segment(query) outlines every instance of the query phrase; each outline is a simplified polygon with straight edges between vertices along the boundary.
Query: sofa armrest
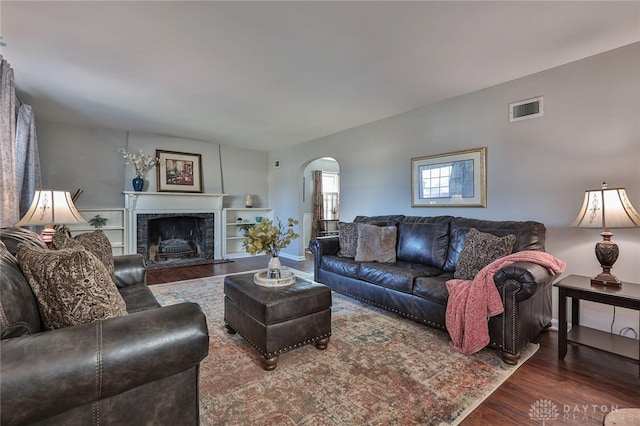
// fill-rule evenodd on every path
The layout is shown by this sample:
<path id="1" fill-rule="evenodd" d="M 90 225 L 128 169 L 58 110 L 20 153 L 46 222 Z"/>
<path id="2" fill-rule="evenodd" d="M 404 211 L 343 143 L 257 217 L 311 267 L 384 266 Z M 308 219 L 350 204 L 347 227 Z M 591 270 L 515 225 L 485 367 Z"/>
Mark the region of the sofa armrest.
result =
<path id="1" fill-rule="evenodd" d="M 324 237 L 318 237 L 311 240 L 308 247 L 314 256 L 314 280 L 319 282 L 319 270 L 322 261 L 322 257 L 326 255 L 336 255 L 339 250 L 339 237 L 335 236 L 328 236 Z"/>
<path id="2" fill-rule="evenodd" d="M 529 298 L 552 282 L 555 277 L 543 266 L 535 263 L 527 262 L 518 262 L 501 268 L 494 276 L 494 281 L 497 286 L 500 293 L 507 297 L 515 296 L 515 300 L 519 302 Z"/>
<path id="3" fill-rule="evenodd" d="M 5 340 L 0 343 L 2 380 L 0 384 L 1 402 L 0 424 L 20 424 L 34 422 L 66 411 L 70 409 L 107 398 L 159 379 L 171 376 L 194 367 L 207 356 L 209 336 L 205 317 L 199 305 L 192 303 L 183 303 L 101 321 Z"/>
<path id="4" fill-rule="evenodd" d="M 115 276 L 115 283 L 118 288 L 120 288 L 135 284 L 146 283 L 146 267 L 143 256 L 139 254 L 126 255 L 114 256 Z"/>
<path id="5" fill-rule="evenodd" d="M 328 236 L 326 237 L 318 237 L 311 240 L 309 244 L 309 248 L 312 253 L 316 256 L 322 257 L 324 255 L 336 255 L 339 250 L 339 237 L 335 236 Z"/>

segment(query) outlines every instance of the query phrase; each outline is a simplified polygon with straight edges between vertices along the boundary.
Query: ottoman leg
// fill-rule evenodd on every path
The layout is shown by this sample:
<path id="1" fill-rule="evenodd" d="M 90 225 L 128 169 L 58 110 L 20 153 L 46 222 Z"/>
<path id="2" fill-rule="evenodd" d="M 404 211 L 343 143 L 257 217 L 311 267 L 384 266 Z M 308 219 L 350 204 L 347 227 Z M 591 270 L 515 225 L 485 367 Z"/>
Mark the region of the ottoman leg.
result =
<path id="1" fill-rule="evenodd" d="M 317 340 L 315 344 L 317 349 L 320 350 L 325 350 L 331 338 L 327 337 L 325 338 L 324 338 Z"/>
<path id="2" fill-rule="evenodd" d="M 236 330 L 231 327 L 230 325 L 226 324 L 225 325 L 227 332 L 227 333 L 232 334 L 236 334 Z"/>
<path id="3" fill-rule="evenodd" d="M 277 364 L 279 357 L 277 354 L 276 356 L 269 358 L 263 357 L 262 359 L 262 363 L 263 369 L 267 371 L 271 371 L 275 369 L 277 366 Z"/>

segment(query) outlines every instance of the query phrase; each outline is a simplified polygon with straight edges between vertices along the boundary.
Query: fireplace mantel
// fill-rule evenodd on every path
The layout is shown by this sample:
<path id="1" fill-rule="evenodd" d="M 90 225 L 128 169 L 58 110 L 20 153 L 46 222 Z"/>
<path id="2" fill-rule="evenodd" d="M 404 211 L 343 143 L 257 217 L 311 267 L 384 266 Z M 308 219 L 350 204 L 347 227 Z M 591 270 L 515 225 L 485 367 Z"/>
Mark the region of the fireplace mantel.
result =
<path id="1" fill-rule="evenodd" d="M 127 253 L 136 253 L 136 245 L 137 215 L 142 214 L 173 213 L 214 213 L 214 259 L 222 259 L 222 219 L 223 197 L 227 194 L 189 193 L 149 192 L 142 192 L 124 191 L 125 205 L 127 243 L 126 248 Z"/>

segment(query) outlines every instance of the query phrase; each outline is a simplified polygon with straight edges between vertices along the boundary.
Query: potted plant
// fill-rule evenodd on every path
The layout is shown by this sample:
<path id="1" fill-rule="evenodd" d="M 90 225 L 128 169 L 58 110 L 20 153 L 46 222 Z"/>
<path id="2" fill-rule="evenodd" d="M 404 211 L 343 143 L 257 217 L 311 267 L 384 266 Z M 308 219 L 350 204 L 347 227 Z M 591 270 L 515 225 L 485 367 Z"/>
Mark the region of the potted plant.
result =
<path id="1" fill-rule="evenodd" d="M 243 224 L 239 227 L 241 234 L 241 235 L 246 236 L 249 234 L 249 230 L 254 228 L 255 226 L 255 224 Z"/>
<path id="2" fill-rule="evenodd" d="M 97 215 L 90 219 L 88 223 L 96 228 L 100 228 L 102 227 L 107 223 L 108 219 L 106 218 L 101 217 L 99 213 Z"/>
<path id="3" fill-rule="evenodd" d="M 248 230 L 248 234 L 243 241 L 243 247 L 247 253 L 254 255 L 262 253 L 270 254 L 271 258 L 268 265 L 267 277 L 271 279 L 276 279 L 281 277 L 281 264 L 279 258 L 280 250 L 288 246 L 291 241 L 299 237 L 293 230 L 293 226 L 298 224 L 300 221 L 289 218 L 286 226 L 276 217 L 277 224 L 272 220 L 264 218 L 257 225 Z"/>

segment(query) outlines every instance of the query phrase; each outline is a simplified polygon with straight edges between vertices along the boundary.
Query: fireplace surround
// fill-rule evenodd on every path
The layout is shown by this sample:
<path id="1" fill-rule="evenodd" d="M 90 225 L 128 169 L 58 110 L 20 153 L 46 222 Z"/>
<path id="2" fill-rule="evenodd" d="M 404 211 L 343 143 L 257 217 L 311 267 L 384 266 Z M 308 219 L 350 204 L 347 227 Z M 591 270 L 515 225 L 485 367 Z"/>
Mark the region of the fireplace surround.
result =
<path id="1" fill-rule="evenodd" d="M 187 257 L 222 259 L 222 210 L 224 194 L 163 193 L 153 192 L 128 192 L 124 192 L 125 200 L 126 234 L 126 251 L 131 254 L 136 253 L 142 254 L 147 261 L 165 260 L 170 258 Z M 149 234 L 148 225 L 157 219 L 172 219 L 176 220 L 176 224 L 172 226 L 173 232 L 166 232 L 159 237 L 154 235 L 154 241 L 149 241 Z M 159 240 L 163 240 L 168 245 L 163 248 L 162 253 L 158 258 Z M 193 222 L 193 231 L 183 231 Z M 214 247 L 209 247 L 210 239 Z"/>

